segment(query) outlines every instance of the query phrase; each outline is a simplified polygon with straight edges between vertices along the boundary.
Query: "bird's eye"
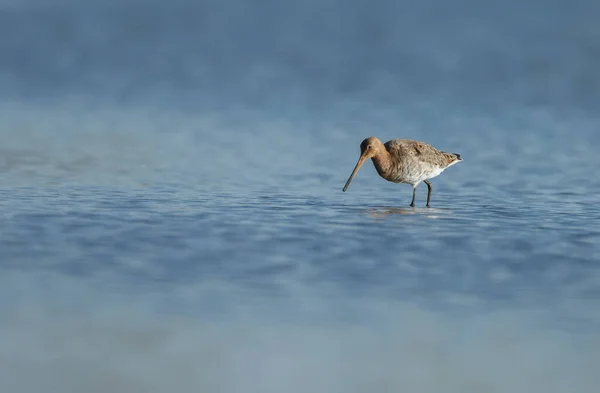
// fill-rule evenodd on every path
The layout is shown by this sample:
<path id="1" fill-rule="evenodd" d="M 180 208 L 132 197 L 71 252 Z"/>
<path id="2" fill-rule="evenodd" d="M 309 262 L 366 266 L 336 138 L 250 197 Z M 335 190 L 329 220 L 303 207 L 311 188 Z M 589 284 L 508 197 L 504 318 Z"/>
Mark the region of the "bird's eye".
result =
<path id="1" fill-rule="evenodd" d="M 372 147 L 373 146 L 369 145 L 368 144 L 367 149 L 371 149 Z"/>

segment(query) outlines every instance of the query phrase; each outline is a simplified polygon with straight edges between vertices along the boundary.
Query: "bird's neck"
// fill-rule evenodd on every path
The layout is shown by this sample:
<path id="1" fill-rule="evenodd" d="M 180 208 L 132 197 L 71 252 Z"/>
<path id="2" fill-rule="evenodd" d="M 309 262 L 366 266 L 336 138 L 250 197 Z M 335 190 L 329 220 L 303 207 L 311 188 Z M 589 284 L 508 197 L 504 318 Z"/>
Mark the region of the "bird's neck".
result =
<path id="1" fill-rule="evenodd" d="M 392 160 L 390 155 L 388 151 L 384 149 L 376 155 L 371 158 L 377 171 L 380 176 L 384 178 L 390 173 L 392 166 Z"/>

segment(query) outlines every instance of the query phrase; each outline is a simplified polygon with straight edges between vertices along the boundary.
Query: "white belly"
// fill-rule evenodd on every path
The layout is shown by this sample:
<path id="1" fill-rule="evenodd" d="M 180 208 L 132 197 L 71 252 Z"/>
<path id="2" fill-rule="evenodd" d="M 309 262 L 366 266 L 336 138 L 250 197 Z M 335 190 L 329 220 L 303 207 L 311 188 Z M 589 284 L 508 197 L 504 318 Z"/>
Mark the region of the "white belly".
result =
<path id="1" fill-rule="evenodd" d="M 407 170 L 402 172 L 400 176 L 394 182 L 401 183 L 406 183 L 415 186 L 427 179 L 431 179 L 441 174 L 446 168 L 442 168 L 430 166 L 422 166 L 419 168 L 411 168 L 411 170 Z"/>
<path id="2" fill-rule="evenodd" d="M 425 180 L 434 178 L 441 174 L 445 169 L 461 161 L 462 160 L 456 160 L 446 166 L 442 166 L 446 163 L 439 163 L 434 160 L 431 163 L 426 160 L 412 159 L 414 160 L 405 160 L 396 163 L 396 167 L 391 169 L 394 176 L 386 177 L 386 179 L 397 183 L 407 183 L 412 185 L 415 187 Z"/>

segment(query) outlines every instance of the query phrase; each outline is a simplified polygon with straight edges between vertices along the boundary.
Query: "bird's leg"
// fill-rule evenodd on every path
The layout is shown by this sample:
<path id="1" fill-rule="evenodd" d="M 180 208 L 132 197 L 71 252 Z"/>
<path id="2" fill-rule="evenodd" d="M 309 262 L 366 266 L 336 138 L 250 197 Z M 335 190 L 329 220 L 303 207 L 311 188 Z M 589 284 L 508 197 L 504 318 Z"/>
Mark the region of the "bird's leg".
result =
<path id="1" fill-rule="evenodd" d="M 424 180 L 425 184 L 428 186 L 428 190 L 427 201 L 426 207 L 430 207 L 430 199 L 432 190 L 432 186 L 430 182 L 428 180 Z"/>
<path id="2" fill-rule="evenodd" d="M 417 186 L 413 186 L 413 193 L 412 200 L 410 206 L 413 207 L 415 206 L 416 187 Z"/>

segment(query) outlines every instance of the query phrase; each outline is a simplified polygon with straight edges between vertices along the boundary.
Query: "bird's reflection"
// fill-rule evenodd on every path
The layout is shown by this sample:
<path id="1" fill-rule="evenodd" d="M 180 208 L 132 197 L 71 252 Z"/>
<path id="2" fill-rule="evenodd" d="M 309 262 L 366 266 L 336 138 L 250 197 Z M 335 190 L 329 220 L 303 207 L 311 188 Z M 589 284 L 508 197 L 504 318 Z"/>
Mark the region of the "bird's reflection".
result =
<path id="1" fill-rule="evenodd" d="M 384 207 L 368 208 L 364 212 L 368 215 L 373 218 L 383 218 L 388 216 L 397 215 L 420 215 L 424 216 L 428 218 L 439 218 L 448 215 L 452 213 L 452 211 L 448 209 L 432 208 L 406 208 Z"/>

